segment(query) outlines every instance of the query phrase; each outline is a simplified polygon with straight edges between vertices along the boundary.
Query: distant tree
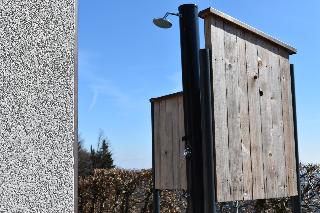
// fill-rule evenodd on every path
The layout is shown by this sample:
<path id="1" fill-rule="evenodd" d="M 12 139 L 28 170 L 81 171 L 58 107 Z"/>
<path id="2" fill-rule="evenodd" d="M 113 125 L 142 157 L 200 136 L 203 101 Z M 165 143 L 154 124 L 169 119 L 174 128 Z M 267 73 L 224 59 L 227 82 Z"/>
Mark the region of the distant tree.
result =
<path id="1" fill-rule="evenodd" d="M 90 147 L 90 162 L 92 170 L 97 167 L 97 158 L 95 149 L 92 148 L 92 144 Z"/>
<path id="2" fill-rule="evenodd" d="M 98 139 L 97 150 L 98 151 L 96 151 L 91 148 L 92 150 L 92 159 L 94 159 L 93 169 L 110 169 L 115 167 L 113 163 L 112 152 L 110 151 L 109 142 L 107 138 L 106 136 L 105 138 L 103 131 L 100 131 Z"/>
<path id="3" fill-rule="evenodd" d="M 101 147 L 98 153 L 99 159 L 99 168 L 103 169 L 107 169 L 114 168 L 113 160 L 112 158 L 112 154 L 110 150 L 109 149 L 109 144 L 107 140 L 105 139 L 103 139 L 101 145 Z"/>
<path id="4" fill-rule="evenodd" d="M 78 175 L 81 176 L 87 176 L 91 174 L 92 174 L 92 167 L 91 163 L 90 154 L 83 146 L 83 140 L 79 134 L 78 139 Z"/>
<path id="5" fill-rule="evenodd" d="M 110 147 L 108 139 L 104 135 L 102 131 L 100 131 L 97 144 L 97 147 L 98 148 L 94 149 L 91 144 L 90 151 L 89 151 L 83 147 L 83 143 L 84 141 L 79 135 L 78 146 L 78 172 L 79 176 L 84 176 L 92 175 L 94 169 L 110 169 L 115 167 L 113 163 L 114 163 L 112 156 L 112 152 L 110 151 Z"/>

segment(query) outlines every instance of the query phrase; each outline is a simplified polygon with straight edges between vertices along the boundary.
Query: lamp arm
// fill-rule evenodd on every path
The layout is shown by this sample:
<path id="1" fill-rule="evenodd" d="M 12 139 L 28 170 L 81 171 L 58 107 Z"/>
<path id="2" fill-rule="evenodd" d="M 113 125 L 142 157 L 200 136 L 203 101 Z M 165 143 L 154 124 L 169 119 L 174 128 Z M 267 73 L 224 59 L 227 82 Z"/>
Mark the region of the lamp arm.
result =
<path id="1" fill-rule="evenodd" d="M 170 15 L 179 16 L 180 18 L 181 14 L 177 13 L 167 12 L 164 16 L 163 18 L 165 19 Z"/>

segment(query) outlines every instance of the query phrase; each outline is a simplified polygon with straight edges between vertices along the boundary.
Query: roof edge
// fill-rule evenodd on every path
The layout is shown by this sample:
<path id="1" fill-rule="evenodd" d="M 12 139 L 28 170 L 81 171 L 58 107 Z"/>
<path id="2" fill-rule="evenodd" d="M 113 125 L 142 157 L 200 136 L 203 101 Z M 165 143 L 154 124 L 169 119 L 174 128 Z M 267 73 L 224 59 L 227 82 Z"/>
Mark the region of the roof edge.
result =
<path id="1" fill-rule="evenodd" d="M 169 98 L 175 97 L 183 94 L 183 92 L 181 91 L 179 92 L 173 93 L 158 97 L 154 98 L 152 98 L 148 101 L 152 102 L 150 103 L 163 100 Z"/>
<path id="2" fill-rule="evenodd" d="M 249 31 L 255 34 L 256 35 L 268 40 L 275 44 L 280 46 L 288 51 L 290 55 L 295 54 L 297 53 L 297 49 L 273 37 L 249 25 L 243 22 L 239 21 L 239 20 L 220 11 L 211 7 L 210 7 L 199 12 L 199 17 L 203 19 L 204 19 L 209 16 L 214 15 L 212 16 L 217 16 L 241 28 Z"/>

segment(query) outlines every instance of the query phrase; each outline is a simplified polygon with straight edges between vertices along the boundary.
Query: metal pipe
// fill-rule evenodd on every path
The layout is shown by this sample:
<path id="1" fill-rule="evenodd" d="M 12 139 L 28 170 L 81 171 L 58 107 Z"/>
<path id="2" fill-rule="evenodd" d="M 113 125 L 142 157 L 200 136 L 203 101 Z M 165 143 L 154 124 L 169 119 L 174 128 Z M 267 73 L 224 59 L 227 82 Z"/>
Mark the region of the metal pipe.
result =
<path id="1" fill-rule="evenodd" d="M 199 78 L 200 74 L 199 53 L 199 48 L 198 15 L 198 9 L 196 5 L 192 4 L 184 4 L 179 7 L 179 11 L 181 54 L 183 88 L 185 128 L 186 138 L 186 149 L 190 150 L 192 154 L 187 157 L 187 187 L 189 195 L 188 198 L 188 212 L 193 212 L 200 213 L 204 212 L 203 203 L 203 182 L 202 155 L 201 132 L 201 122 L 200 91 L 200 83 Z"/>
<path id="2" fill-rule="evenodd" d="M 210 64 L 211 60 L 210 51 L 209 49 L 200 49 L 200 82 L 201 104 L 201 117 L 202 139 L 203 165 L 203 171 L 204 193 L 204 213 L 216 213 L 215 198 L 215 186 L 214 175 L 215 173 L 214 168 L 215 154 L 214 150 L 215 146 L 214 144 L 213 129 L 213 118 L 212 107 L 211 80 L 211 68 Z"/>
<path id="3" fill-rule="evenodd" d="M 298 195 L 291 198 L 292 204 L 293 213 L 300 213 L 302 212 L 301 207 L 301 195 L 300 176 L 300 165 L 299 160 L 298 141 L 297 121 L 296 108 L 296 101 L 295 86 L 294 69 L 294 65 L 292 64 L 290 64 L 291 84 L 292 101 L 293 113 L 294 130 L 295 146 L 296 167 L 297 185 L 297 187 Z"/>

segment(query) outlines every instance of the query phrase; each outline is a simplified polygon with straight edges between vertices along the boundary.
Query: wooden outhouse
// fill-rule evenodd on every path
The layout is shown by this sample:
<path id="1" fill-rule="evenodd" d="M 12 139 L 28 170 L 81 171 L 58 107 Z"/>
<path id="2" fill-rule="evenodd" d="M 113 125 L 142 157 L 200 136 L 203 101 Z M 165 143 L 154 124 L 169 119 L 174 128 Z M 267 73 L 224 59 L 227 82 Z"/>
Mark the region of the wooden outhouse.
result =
<path id="1" fill-rule="evenodd" d="M 205 47 L 211 49 L 212 57 L 211 74 L 214 139 L 215 169 L 217 202 L 240 200 L 264 199 L 293 196 L 297 195 L 294 115 L 291 74 L 289 56 L 296 53 L 296 49 L 211 7 L 199 13 L 204 20 Z M 184 145 L 182 139 L 184 135 L 183 108 L 183 101 L 182 92 L 167 96 L 152 99 L 153 111 L 153 132 L 154 154 L 155 186 L 159 189 L 173 189 L 186 187 L 185 161 L 183 157 Z"/>
<path id="2" fill-rule="evenodd" d="M 184 120 L 183 101 L 182 92 L 181 92 L 151 99 L 153 122 L 153 140 L 154 150 L 153 159 L 154 157 L 155 187 L 158 189 L 187 189 L 186 176 L 186 162 L 184 154 L 185 144 L 183 140 L 184 132 Z"/>

